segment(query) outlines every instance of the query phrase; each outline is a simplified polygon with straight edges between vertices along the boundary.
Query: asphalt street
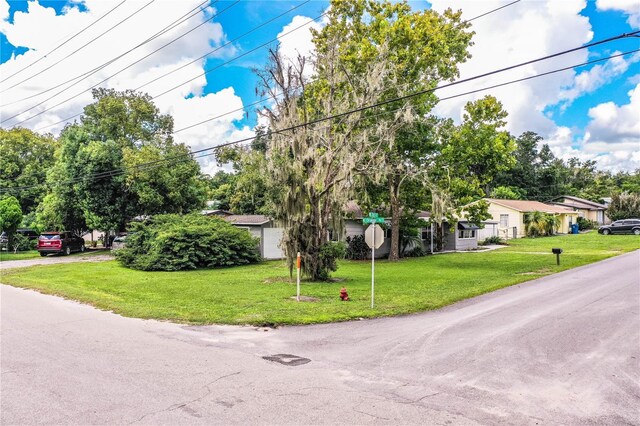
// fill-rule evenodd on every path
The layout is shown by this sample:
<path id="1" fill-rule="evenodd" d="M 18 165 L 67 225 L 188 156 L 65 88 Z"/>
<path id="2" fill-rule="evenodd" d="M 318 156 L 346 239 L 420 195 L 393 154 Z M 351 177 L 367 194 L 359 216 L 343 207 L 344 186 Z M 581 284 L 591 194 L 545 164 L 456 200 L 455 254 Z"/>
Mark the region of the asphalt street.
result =
<path id="1" fill-rule="evenodd" d="M 400 317 L 311 326 L 272 329 L 224 326 L 191 326 L 122 317 L 71 301 L 9 286 L 0 285 L 0 407 L 2 424 L 423 424 L 538 424 L 543 425 L 640 424 L 640 250 L 600 262 L 480 296 L 437 311 Z"/>

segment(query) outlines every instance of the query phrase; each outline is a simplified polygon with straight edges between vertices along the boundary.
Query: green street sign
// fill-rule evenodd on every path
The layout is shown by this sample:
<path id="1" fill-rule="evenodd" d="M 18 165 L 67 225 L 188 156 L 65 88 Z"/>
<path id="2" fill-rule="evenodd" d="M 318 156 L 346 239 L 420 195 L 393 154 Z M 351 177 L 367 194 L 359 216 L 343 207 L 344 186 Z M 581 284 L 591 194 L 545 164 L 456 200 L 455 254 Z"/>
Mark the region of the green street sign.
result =
<path id="1" fill-rule="evenodd" d="M 378 218 L 379 216 L 379 214 L 374 212 L 370 212 L 368 215 L 369 218 Z"/>
<path id="2" fill-rule="evenodd" d="M 369 217 L 367 218 L 363 218 L 363 224 L 366 224 L 385 223 L 385 219 L 380 217 Z"/>

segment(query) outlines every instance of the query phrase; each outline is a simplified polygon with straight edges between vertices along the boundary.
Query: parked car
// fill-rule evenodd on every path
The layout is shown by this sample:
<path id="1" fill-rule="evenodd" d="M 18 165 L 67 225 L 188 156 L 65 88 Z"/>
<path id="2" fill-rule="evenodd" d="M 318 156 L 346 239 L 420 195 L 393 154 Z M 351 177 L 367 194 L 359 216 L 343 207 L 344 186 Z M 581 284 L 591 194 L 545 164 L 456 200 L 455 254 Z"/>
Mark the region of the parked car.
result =
<path id="1" fill-rule="evenodd" d="M 119 235 L 114 238 L 112 242 L 111 247 L 112 250 L 116 250 L 124 248 L 126 244 L 127 235 Z"/>
<path id="2" fill-rule="evenodd" d="M 8 237 L 7 233 L 3 231 L 4 232 L 0 233 L 0 250 L 8 250 Z"/>
<path id="3" fill-rule="evenodd" d="M 22 229 L 17 229 L 16 233 L 22 235 L 26 237 L 30 240 L 34 240 L 39 238 L 39 233 L 32 229 L 26 228 L 20 228 Z"/>
<path id="4" fill-rule="evenodd" d="M 632 233 L 636 235 L 640 235 L 640 219 L 625 219 L 612 222 L 610 225 L 605 225 L 598 228 L 598 233 L 605 235 L 612 234 L 621 234 Z"/>
<path id="5" fill-rule="evenodd" d="M 75 251 L 85 252 L 85 244 L 84 239 L 68 231 L 63 231 L 59 232 L 47 232 L 40 234 L 37 245 L 37 249 L 42 257 L 50 253 L 57 253 L 67 255 Z"/>

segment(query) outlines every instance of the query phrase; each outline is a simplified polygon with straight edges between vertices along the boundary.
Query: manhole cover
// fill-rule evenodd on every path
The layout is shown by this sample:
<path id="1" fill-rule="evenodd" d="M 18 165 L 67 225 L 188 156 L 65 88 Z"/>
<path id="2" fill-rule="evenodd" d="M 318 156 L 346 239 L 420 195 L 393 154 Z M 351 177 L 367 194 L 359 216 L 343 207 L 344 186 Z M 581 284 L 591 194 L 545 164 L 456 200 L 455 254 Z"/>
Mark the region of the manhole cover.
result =
<path id="1" fill-rule="evenodd" d="M 289 366 L 297 366 L 309 363 L 312 360 L 298 356 L 289 354 L 275 354 L 277 355 L 265 356 L 264 355 L 263 359 L 274 362 Z"/>

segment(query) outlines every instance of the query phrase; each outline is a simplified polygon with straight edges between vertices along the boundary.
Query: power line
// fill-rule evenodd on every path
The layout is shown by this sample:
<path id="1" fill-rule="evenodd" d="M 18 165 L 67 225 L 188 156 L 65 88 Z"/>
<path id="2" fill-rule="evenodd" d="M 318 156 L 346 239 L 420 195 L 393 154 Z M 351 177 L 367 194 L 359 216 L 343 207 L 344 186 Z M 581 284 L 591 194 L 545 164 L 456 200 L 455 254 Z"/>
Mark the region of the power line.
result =
<path id="1" fill-rule="evenodd" d="M 482 14 L 474 17 L 466 21 L 466 22 L 470 22 L 476 19 L 480 18 L 497 11 L 517 3 L 521 1 L 522 0 L 517 0 L 510 3 L 494 9 L 485 13 Z"/>
<path id="2" fill-rule="evenodd" d="M 482 88 L 461 93 L 440 99 L 438 102 L 464 96 L 498 87 L 504 86 L 564 71 L 574 68 L 588 65 L 640 51 L 640 49 L 630 51 L 596 59 L 578 64 L 549 71 L 541 74 L 513 80 Z M 149 168 L 159 167 L 163 165 L 170 165 L 179 162 L 187 161 L 192 158 L 201 158 L 199 157 L 192 157 L 196 154 L 201 154 L 208 151 L 215 151 L 206 155 L 214 155 L 216 150 L 221 148 L 255 140 L 256 136 L 244 138 L 232 141 L 206 148 L 189 152 L 183 156 L 167 158 L 141 164 L 134 167 L 137 170 L 145 170 Z M 270 134 L 280 134 L 321 122 L 327 121 L 347 115 L 378 107 L 382 105 L 412 96 L 418 96 L 425 91 L 420 91 L 406 96 L 383 102 L 351 110 L 344 113 L 324 117 L 310 122 L 306 122 L 283 129 L 270 131 Z M 127 172 L 129 170 L 123 169 L 113 169 L 113 170 L 102 172 L 89 176 L 85 176 L 68 180 L 56 184 L 73 184 L 88 179 L 97 179 L 116 176 Z M 6 192 L 18 190 L 25 190 L 48 185 L 48 183 L 42 184 L 10 188 L 0 188 L 0 192 Z M 370 118 L 396 111 L 403 107 L 399 107 L 394 110 L 383 111 L 368 118 Z M 443 86 L 428 90 L 431 92 L 446 87 Z M 496 70 L 494 73 L 500 72 L 500 70 Z M 316 131 L 321 129 L 310 130 Z"/>
<path id="3" fill-rule="evenodd" d="M 186 64 L 160 76 L 132 90 L 136 91 L 183 68 L 211 54 L 225 46 L 251 33 L 266 24 L 282 16 L 282 14 L 269 21 L 249 31 L 229 42 Z M 278 40 L 278 36 L 276 38 L 269 41 L 215 67 L 207 70 L 191 79 L 176 86 L 166 91 L 152 97 L 151 99 L 155 99 L 173 90 L 198 78 L 216 70 L 223 66 L 259 49 L 268 45 L 273 42 Z M 84 93 L 84 91 L 64 101 L 46 109 L 35 115 L 13 125 L 16 126 L 20 124 L 44 113 Z M 56 122 L 37 129 L 42 130 L 68 121 L 81 115 L 83 113 L 79 113 Z M 469 21 L 485 16 L 506 7 L 521 1 L 517 0 L 504 6 L 494 9 L 483 14 L 470 19 Z M 283 37 L 295 31 L 324 16 L 328 12 L 325 12 L 312 20 L 280 36 Z M 88 89 L 89 90 L 106 81 L 109 77 Z M 309 1 L 308 0 L 288 11 L 286 13 L 301 6 Z M 15 115 L 3 121 L 6 121 L 29 110 Z M 37 106 L 47 101 L 46 100 L 37 105 Z M 252 105 L 256 104 L 255 101 Z"/>
<path id="4" fill-rule="evenodd" d="M 78 79 L 92 75 L 119 59 L 125 56 L 140 47 L 146 44 L 164 34 L 199 13 L 200 13 L 202 5 L 209 3 L 209 0 L 204 0 L 204 1 L 153 35 L 137 45 L 121 54 L 84 73 L 78 75 L 43 91 L 12 102 L 0 105 L 2 107 L 8 106 L 17 103 L 39 96 Z M 64 90 L 67 90 L 74 85 L 70 85 Z M 213 4 L 217 3 L 217 0 L 213 2 Z M 59 92 L 55 95 L 62 93 L 63 92 Z"/>
<path id="5" fill-rule="evenodd" d="M 238 1 L 217 13 L 190 30 L 167 43 L 115 73 L 111 75 L 87 89 L 82 90 L 71 97 L 51 107 L 46 109 L 35 115 L 15 124 L 16 125 L 35 117 L 70 100 L 75 98 L 96 87 L 123 71 L 140 62 L 155 53 L 178 40 L 223 13 L 240 2 Z M 181 21 L 170 25 L 153 36 L 124 53 L 93 70 L 87 75 L 83 77 L 83 79 L 97 72 L 111 63 L 174 28 L 181 23 L 194 16 L 199 13 L 199 10 Z M 79 83 L 81 79 L 75 83 L 69 86 L 35 105 L 2 121 L 5 122 L 31 110 L 43 104 L 47 101 L 52 99 Z M 209 0 L 207 0 L 194 9 L 197 9 Z"/>
<path id="6" fill-rule="evenodd" d="M 83 45 L 72 52 L 68 54 L 53 64 L 23 80 L 3 90 L 5 91 L 9 90 L 47 71 L 84 48 L 111 31 L 134 16 L 153 3 L 156 0 L 152 0 L 137 10 L 132 14 L 129 15 L 124 19 L 118 22 L 118 23 Z"/>
<path id="7" fill-rule="evenodd" d="M 164 74 L 151 80 L 144 84 L 133 89 L 135 92 L 142 88 L 171 74 L 192 64 L 214 53 L 230 44 L 235 42 L 244 37 L 252 33 L 258 29 L 276 20 L 285 15 L 290 13 L 294 10 L 306 4 L 312 0 L 306 0 L 298 5 L 267 21 L 231 40 L 217 48 L 212 50 L 196 59 L 186 64 L 172 70 Z"/>
<path id="8" fill-rule="evenodd" d="M 202 76 L 212 72 L 253 52 L 278 40 L 278 36 L 268 42 L 262 44 L 252 49 L 230 59 L 222 63 L 215 67 L 208 69 L 194 77 L 158 95 L 150 97 L 154 99 L 178 88 Z M 85 93 L 86 91 L 91 89 L 102 83 L 102 81 L 92 87 L 43 110 L 32 116 L 13 124 L 13 126 L 16 126 L 30 120 L 75 98 Z M 326 12 L 285 33 L 280 35 L 280 37 L 286 36 L 298 30 L 323 17 L 328 12 Z M 80 113 L 66 119 L 48 126 L 49 127 L 82 114 Z M 19 113 L 9 118 L 13 118 L 23 113 Z"/>
<path id="9" fill-rule="evenodd" d="M 0 83 L 2 83 L 16 75 L 17 75 L 46 58 L 51 54 L 63 46 L 100 21 L 106 17 L 114 11 L 119 7 L 127 1 L 123 0 L 122 2 L 118 4 L 106 13 L 96 20 L 72 36 L 62 43 L 58 45 L 47 53 L 32 63 L 24 67 L 10 75 L 1 80 L 0 79 Z"/>

